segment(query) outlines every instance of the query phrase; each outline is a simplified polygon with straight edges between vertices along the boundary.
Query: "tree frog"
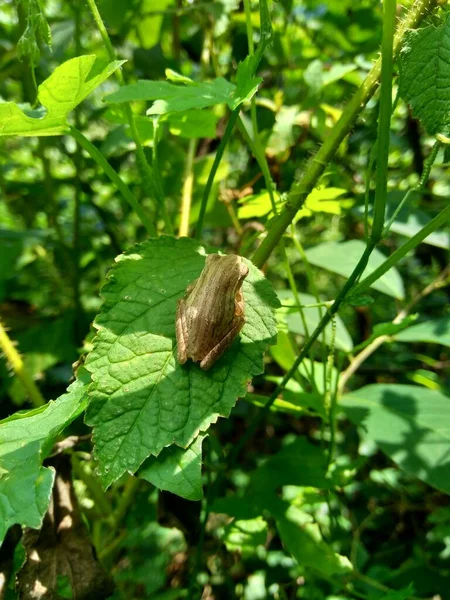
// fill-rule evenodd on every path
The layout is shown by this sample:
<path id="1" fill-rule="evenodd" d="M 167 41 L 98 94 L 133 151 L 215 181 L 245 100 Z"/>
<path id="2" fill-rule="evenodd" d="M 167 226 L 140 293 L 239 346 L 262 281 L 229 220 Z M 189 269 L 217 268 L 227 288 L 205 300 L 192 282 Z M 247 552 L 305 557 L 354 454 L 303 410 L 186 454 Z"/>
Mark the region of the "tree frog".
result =
<path id="1" fill-rule="evenodd" d="M 177 304 L 176 325 L 176 333 L 178 348 L 178 362 L 183 365 L 190 357 L 194 362 L 199 362 L 202 369 L 209 369 L 231 344 L 245 324 L 244 311 L 244 300 L 242 292 L 243 281 L 248 274 L 249 270 L 240 257 L 235 255 L 222 256 L 218 254 L 209 254 L 199 278 L 187 287 L 185 297 L 179 300 Z"/>

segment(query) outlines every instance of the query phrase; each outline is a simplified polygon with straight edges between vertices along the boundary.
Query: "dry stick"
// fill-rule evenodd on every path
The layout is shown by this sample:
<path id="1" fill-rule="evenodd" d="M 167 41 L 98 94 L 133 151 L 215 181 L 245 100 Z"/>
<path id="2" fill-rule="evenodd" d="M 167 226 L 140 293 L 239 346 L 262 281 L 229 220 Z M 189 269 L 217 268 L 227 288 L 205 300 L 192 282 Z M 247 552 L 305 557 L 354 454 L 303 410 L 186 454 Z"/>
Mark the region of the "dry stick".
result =
<path id="1" fill-rule="evenodd" d="M 309 194 L 317 184 L 325 169 L 332 159 L 340 144 L 351 129 L 362 110 L 377 88 L 381 72 L 381 57 L 375 64 L 364 81 L 343 112 L 341 117 L 315 156 L 311 160 L 307 169 L 301 180 L 292 187 L 285 206 L 283 210 L 273 223 L 261 245 L 254 254 L 253 261 L 256 266 L 262 267 L 281 238 Z M 394 58 L 398 55 L 405 32 L 416 27 L 428 11 L 436 6 L 438 0 L 417 0 L 399 27 L 394 39 L 393 54 Z"/>

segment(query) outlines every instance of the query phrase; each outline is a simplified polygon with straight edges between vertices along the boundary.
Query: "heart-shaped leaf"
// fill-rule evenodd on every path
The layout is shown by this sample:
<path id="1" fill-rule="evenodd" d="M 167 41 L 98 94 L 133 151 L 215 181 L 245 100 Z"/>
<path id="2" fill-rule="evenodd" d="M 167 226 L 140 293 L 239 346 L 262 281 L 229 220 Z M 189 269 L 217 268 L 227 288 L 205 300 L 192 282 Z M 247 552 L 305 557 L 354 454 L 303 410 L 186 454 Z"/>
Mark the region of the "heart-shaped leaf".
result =
<path id="1" fill-rule="evenodd" d="M 92 376 L 93 383 L 90 389 L 91 402 L 87 414 L 87 424 L 94 426 L 95 451 L 104 485 L 109 485 L 125 472 L 134 473 L 149 455 L 155 456 L 172 443 L 186 449 L 201 431 L 205 431 L 219 416 L 227 417 L 239 396 L 245 396 L 247 381 L 263 371 L 263 354 L 269 344 L 274 343 L 276 334 L 274 311 L 279 303 L 269 283 L 257 268 L 247 261 L 250 272 L 243 285 L 246 308 L 246 324 L 230 349 L 206 372 L 189 360 L 183 367 L 176 359 L 175 320 L 177 300 L 184 295 L 187 285 L 197 278 L 204 267 L 206 254 L 212 252 L 191 239 L 163 237 L 137 245 L 119 257 L 109 276 L 109 281 L 103 289 L 105 304 L 95 323 L 98 330 L 93 349 L 85 363 Z"/>

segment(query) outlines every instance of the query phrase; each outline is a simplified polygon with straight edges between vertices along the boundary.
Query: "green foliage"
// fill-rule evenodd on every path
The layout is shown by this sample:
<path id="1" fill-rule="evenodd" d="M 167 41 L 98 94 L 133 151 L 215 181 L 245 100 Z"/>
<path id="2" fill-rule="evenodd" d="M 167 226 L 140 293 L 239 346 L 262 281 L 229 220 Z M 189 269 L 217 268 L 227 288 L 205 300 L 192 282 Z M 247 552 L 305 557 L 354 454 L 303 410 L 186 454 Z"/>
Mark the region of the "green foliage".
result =
<path id="1" fill-rule="evenodd" d="M 337 600 L 394 600 L 446 598 L 450 587 L 449 436 L 450 426 L 447 348 L 450 344 L 448 301 L 449 198 L 448 7 L 434 0 L 419 0 L 404 7 L 394 1 L 310 0 L 255 1 L 89 0 L 85 3 L 35 0 L 0 3 L 0 190 L 0 539 L 7 600 L 26 584 L 21 566 L 26 548 L 44 570 L 48 551 L 59 596 L 74 594 L 58 558 L 70 549 L 74 577 L 85 577 L 85 543 L 116 586 L 111 600 L 201 598 Z M 209 253 L 238 254 L 250 269 L 242 288 L 246 324 L 225 353 L 206 371 L 189 359 L 183 366 L 177 361 L 176 305 L 200 274 Z M 234 318 L 243 310 L 237 293 Z"/>
<path id="2" fill-rule="evenodd" d="M 0 135 L 42 136 L 61 135 L 67 131 L 67 115 L 77 106 L 99 85 L 126 61 L 115 61 L 108 64 L 97 59 L 95 55 L 76 57 L 67 61 L 55 69 L 51 76 L 39 86 L 37 100 L 42 105 L 42 109 L 22 109 L 14 103 L 4 103 L 0 105 Z"/>
<path id="3" fill-rule="evenodd" d="M 450 429 L 450 409 L 448 397 L 437 391 L 429 390 L 416 386 L 389 384 L 379 384 L 364 387 L 341 398 L 340 405 L 352 421 L 366 431 L 368 437 L 376 442 L 380 449 L 405 470 L 445 493 L 450 493 L 450 462 L 448 458 L 448 437 Z"/>
<path id="4" fill-rule="evenodd" d="M 18 413 L 0 422 L 0 543 L 3 539 L 9 526 L 15 523 L 34 528 L 39 528 L 49 503 L 54 477 L 54 470 L 42 466 L 43 459 L 47 456 L 56 437 L 72 421 L 85 410 L 88 375 L 84 370 L 78 378 L 68 389 L 67 393 L 39 409 Z"/>
<path id="5" fill-rule="evenodd" d="M 446 346 L 450 346 L 450 316 L 446 316 L 436 319 L 430 319 L 407 328 L 402 331 L 395 336 L 395 339 L 404 342 L 425 342 L 441 344 Z"/>
<path id="6" fill-rule="evenodd" d="M 201 474 L 202 456 L 201 450 L 204 437 L 203 435 L 199 435 L 186 450 L 178 447 L 169 447 L 162 450 L 158 457 L 149 457 L 143 464 L 139 471 L 139 477 L 148 481 L 159 489 L 169 491 L 182 497 L 188 500 L 201 500 L 203 495 Z"/>
<path id="7" fill-rule="evenodd" d="M 400 57 L 400 63 L 401 72 L 399 93 L 412 107 L 415 116 L 420 119 L 429 134 L 448 133 L 448 127 L 450 123 L 450 103 L 448 93 L 448 89 L 450 50 L 450 17 L 445 22 L 437 26 L 433 25 L 407 33 Z"/>
<path id="8" fill-rule="evenodd" d="M 343 276 L 348 277 L 355 267 L 364 249 L 364 243 L 360 240 L 352 240 L 340 243 L 332 242 L 326 242 L 309 249 L 306 253 L 308 261 L 312 264 Z M 400 276 L 396 268 L 393 268 L 375 282 L 371 287 L 390 296 L 400 299 L 404 298 L 404 287 Z M 384 262 L 385 257 L 380 251 L 375 250 L 372 254 L 364 274 L 366 277 Z"/>

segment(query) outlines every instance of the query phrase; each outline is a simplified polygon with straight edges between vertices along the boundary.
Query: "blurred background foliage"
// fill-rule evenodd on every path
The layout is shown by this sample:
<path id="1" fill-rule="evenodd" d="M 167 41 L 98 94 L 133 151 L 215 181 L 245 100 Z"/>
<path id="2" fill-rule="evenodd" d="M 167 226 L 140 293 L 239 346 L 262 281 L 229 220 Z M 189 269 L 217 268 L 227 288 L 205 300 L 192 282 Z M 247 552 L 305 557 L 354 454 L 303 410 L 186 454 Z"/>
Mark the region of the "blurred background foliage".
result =
<path id="1" fill-rule="evenodd" d="M 284 487 L 284 500 L 297 509 L 299 522 L 314 524 L 317 545 L 292 552 L 283 545 L 272 520 L 244 514 L 232 521 L 223 514 L 239 514 L 239 509 L 220 505 L 231 491 L 243 498 L 251 473 L 265 457 L 276 453 L 301 433 L 317 441 L 325 435 L 312 393 L 299 413 L 273 411 L 237 466 L 227 476 L 218 504 L 208 521 L 201 574 L 204 598 L 341 600 L 347 598 L 399 600 L 413 596 L 447 598 L 450 587 L 450 507 L 447 496 L 397 468 L 364 433 L 340 416 L 334 477 L 340 484 L 329 491 L 299 484 Z M 26 366 L 47 400 L 63 394 L 72 375 L 72 363 L 89 348 L 92 332 L 90 325 L 101 304 L 99 290 L 116 255 L 147 236 L 143 226 L 98 166 L 68 136 L 43 138 L 4 138 L 0 145 L 0 318 L 24 357 Z M 382 28 L 382 8 L 379 0 L 281 0 L 271 4 L 274 38 L 259 67 L 262 82 L 256 98 L 257 122 L 277 192 L 287 192 L 336 121 L 378 55 Z M 171 0 L 100 0 L 98 5 L 119 59 L 127 59 L 122 71 L 127 84 L 141 79 L 164 80 L 167 68 L 198 81 L 221 77 L 234 81 L 237 64 L 249 54 L 244 6 L 237 0 L 197 1 Z M 112 574 L 117 588 L 112 598 L 151 598 L 166 600 L 185 597 L 199 532 L 199 504 L 182 500 L 140 479 L 121 519 L 112 528 L 84 479 L 75 472 L 76 493 L 100 560 Z M 360 256 L 360 246 L 347 246 L 342 256 L 331 244 L 364 240 L 362 221 L 368 157 L 376 137 L 378 101 L 372 99 L 295 221 L 295 232 L 306 252 L 320 297 L 334 299 L 343 281 L 343 262 Z M 37 2 L 4 0 L 0 7 L 0 98 L 34 107 L 37 86 L 62 62 L 82 53 L 108 57 L 85 2 L 48 0 Z M 261 172 L 240 131 L 235 130 L 222 161 L 206 213 L 204 242 L 246 255 L 255 247 L 255 235 L 271 218 L 271 207 Z M 444 231 L 436 233 L 398 265 L 397 278 L 384 278 L 384 289 L 371 288 L 371 305 L 343 308 L 336 332 L 337 369 L 346 365 L 345 355 L 369 338 L 375 325 L 393 320 L 404 298 L 412 298 L 432 282 L 448 265 L 449 234 Z M 157 175 L 171 220 L 177 230 L 187 154 L 192 144 L 195 152 L 191 224 L 195 224 L 202 194 L 227 117 L 223 104 L 207 110 L 198 121 L 188 116 L 158 121 Z M 411 383 L 450 394 L 449 360 L 445 345 L 420 341 L 405 343 L 397 339 L 369 357 L 349 384 L 352 390 L 371 383 Z M 205 459 L 209 473 L 219 468 L 223 450 L 236 443 L 256 414 L 258 397 L 267 395 L 292 362 L 289 355 L 306 334 L 298 313 L 286 309 L 279 341 L 267 359 L 266 374 L 252 382 L 253 401 L 240 400 L 229 421 L 221 419 L 209 434 Z M 72 113 L 71 118 L 107 158 L 144 204 L 131 137 L 114 106 L 101 100 L 118 87 L 111 77 Z M 393 114 L 389 163 L 389 210 L 393 210 L 406 190 L 416 183 L 434 140 L 427 136 L 401 100 Z M 379 250 L 387 255 L 447 204 L 450 191 L 447 161 L 440 155 L 424 193 L 414 195 Z M 0 357 L 0 418 L 28 406 L 26 394 Z M 284 303 L 294 303 L 281 253 L 276 251 L 269 262 L 268 275 Z M 420 320 L 448 316 L 448 290 L 442 287 L 420 301 Z M 303 303 L 312 303 L 304 262 L 289 237 L 286 251 Z M 146 103 L 133 103 L 133 110 L 142 117 L 139 130 L 147 154 L 154 159 L 154 123 L 145 117 Z M 106 492 L 111 507 L 120 507 L 128 483 L 121 480 Z M 332 565 L 338 556 L 348 557 L 359 575 L 351 580 Z M 301 470 L 317 454 L 307 444 L 290 467 Z M 258 42 L 259 18 L 257 2 L 251 2 L 252 37 Z M 80 418 L 70 427 L 73 434 L 88 432 Z M 284 396 L 287 401 L 298 393 L 295 379 Z M 247 124 L 251 115 L 247 106 L 242 115 Z M 404 591 L 391 594 L 385 588 Z"/>

